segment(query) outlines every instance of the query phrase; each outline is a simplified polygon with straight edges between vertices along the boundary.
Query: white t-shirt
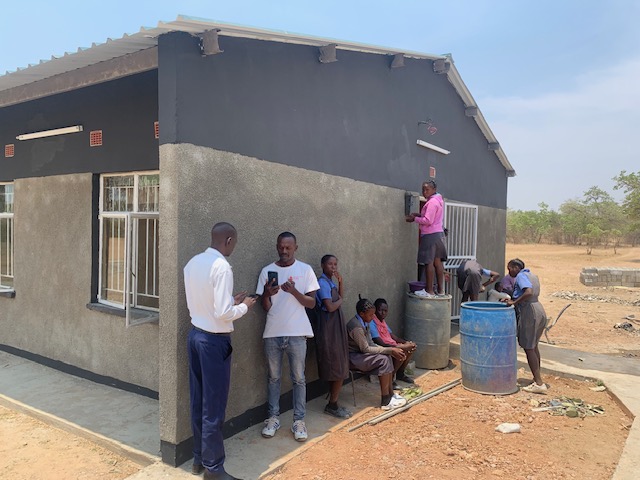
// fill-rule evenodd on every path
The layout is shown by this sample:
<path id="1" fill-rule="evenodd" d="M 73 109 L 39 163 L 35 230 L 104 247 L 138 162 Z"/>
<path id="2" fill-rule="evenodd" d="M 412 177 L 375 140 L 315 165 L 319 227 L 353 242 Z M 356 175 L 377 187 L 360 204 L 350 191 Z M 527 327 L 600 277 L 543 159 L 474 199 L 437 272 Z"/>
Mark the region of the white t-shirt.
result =
<path id="1" fill-rule="evenodd" d="M 293 295 L 280 289 L 276 294 L 271 297 L 272 306 L 267 313 L 267 318 L 263 338 L 290 336 L 298 336 L 313 337 L 313 331 L 304 307 Z M 319 286 L 314 271 L 308 264 L 295 260 L 293 264 L 287 267 L 281 267 L 273 263 L 263 268 L 259 277 L 256 289 L 257 294 L 262 295 L 264 291 L 264 286 L 267 281 L 269 271 L 274 271 L 278 273 L 278 282 L 280 286 L 291 278 L 295 283 L 295 288 L 302 293 L 305 294 L 319 290 Z"/>
<path id="2" fill-rule="evenodd" d="M 509 299 L 511 298 L 509 294 L 505 292 L 499 292 L 494 289 L 490 289 L 487 295 L 487 301 L 493 302 L 497 302 L 501 300 L 502 299 Z"/>

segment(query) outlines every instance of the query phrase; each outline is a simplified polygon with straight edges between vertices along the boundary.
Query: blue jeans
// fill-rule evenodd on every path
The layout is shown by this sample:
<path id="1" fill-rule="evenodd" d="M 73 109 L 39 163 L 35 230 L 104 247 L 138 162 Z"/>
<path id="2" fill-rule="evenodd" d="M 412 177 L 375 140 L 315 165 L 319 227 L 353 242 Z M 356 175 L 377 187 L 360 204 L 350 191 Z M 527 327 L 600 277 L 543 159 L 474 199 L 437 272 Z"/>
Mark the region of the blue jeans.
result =
<path id="1" fill-rule="evenodd" d="M 193 444 L 194 463 L 203 465 L 211 472 L 224 472 L 225 455 L 222 430 L 224 422 L 229 389 L 232 346 L 230 340 L 230 335 L 213 335 L 191 328 L 188 338 L 189 380 L 190 385 L 191 417 L 194 445 Z"/>
<path id="2" fill-rule="evenodd" d="M 303 420 L 306 412 L 306 391 L 305 370 L 307 343 L 306 337 L 295 336 L 297 337 L 279 337 L 265 338 L 264 343 L 268 372 L 268 416 L 279 416 L 280 412 L 279 404 L 281 388 L 281 376 L 283 353 L 287 354 L 290 367 L 290 375 L 293 385 L 293 399 L 294 421 Z"/>

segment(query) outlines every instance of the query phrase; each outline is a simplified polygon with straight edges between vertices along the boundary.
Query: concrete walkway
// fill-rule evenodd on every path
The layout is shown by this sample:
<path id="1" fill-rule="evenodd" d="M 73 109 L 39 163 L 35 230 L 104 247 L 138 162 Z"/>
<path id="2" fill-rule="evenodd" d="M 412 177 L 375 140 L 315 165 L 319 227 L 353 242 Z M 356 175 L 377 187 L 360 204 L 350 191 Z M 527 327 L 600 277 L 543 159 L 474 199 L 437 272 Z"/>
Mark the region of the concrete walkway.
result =
<path id="1" fill-rule="evenodd" d="M 194 479 L 190 472 L 190 462 L 176 469 L 159 462 L 159 447 L 158 401 L 75 377 L 10 354 L 0 351 L 0 404 L 35 416 L 46 422 L 89 439 L 111 450 L 128 457 L 145 467 L 127 480 L 176 479 Z M 277 467 L 342 426 L 340 421 L 323 413 L 326 401 L 323 397 L 307 402 L 307 423 L 310 439 L 304 443 L 295 442 L 289 430 L 292 420 L 290 411 L 281 415 L 282 427 L 273 439 L 263 439 L 260 434 L 262 425 L 256 425 L 225 441 L 227 456 L 226 467 L 231 474 L 246 479 L 256 479 Z M 607 356 L 568 350 L 540 343 L 544 371 L 548 373 L 601 379 L 627 412 L 634 416 L 640 415 L 640 360 Z M 636 419 L 633 424 L 613 479 L 618 480 L 637 480 L 640 469 L 640 420 Z M 356 396 L 359 407 L 353 407 L 351 385 L 345 385 L 341 397 L 341 402 L 358 416 L 379 403 L 379 387 L 377 382 L 356 381 Z M 453 328 L 450 358 L 459 359 L 459 337 Z M 517 358 L 522 365 L 526 365 L 524 354 L 520 351 Z"/>

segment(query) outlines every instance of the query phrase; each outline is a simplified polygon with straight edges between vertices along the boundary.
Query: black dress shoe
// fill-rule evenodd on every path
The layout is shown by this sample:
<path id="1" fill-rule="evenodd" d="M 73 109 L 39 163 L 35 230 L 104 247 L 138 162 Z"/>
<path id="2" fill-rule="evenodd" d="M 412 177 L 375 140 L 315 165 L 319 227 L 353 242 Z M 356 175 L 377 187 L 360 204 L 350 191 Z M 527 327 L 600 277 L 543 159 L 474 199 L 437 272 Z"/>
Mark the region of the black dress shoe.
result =
<path id="1" fill-rule="evenodd" d="M 203 465 L 194 463 L 192 466 L 191 473 L 194 475 L 199 475 L 203 473 L 205 469 Z"/>
<path id="2" fill-rule="evenodd" d="M 242 480 L 229 474 L 225 471 L 223 470 L 215 472 L 211 472 L 207 470 L 205 470 L 204 475 L 204 479 L 207 480 Z"/>

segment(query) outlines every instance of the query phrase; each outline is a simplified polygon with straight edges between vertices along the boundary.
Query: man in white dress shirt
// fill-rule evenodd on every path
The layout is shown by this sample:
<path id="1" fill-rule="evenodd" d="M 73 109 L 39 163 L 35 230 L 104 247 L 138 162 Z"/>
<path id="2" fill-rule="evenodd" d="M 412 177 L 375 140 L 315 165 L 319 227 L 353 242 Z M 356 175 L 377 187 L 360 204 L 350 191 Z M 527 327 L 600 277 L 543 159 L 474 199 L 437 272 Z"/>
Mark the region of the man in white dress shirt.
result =
<path id="1" fill-rule="evenodd" d="M 201 253 L 193 257 L 184 268 L 184 277 L 187 305 L 190 313 L 192 326 L 188 336 L 188 350 L 192 430 L 194 440 L 192 473 L 196 475 L 204 472 L 204 479 L 236 479 L 224 470 L 225 456 L 222 433 L 229 390 L 231 358 L 232 351 L 230 333 L 234 330 L 233 322 L 247 313 L 249 307 L 253 306 L 256 300 L 243 292 L 233 295 L 233 271 L 225 257 L 230 256 L 237 244 L 237 231 L 231 224 L 223 222 L 213 225 L 211 232 L 211 246 Z"/>

